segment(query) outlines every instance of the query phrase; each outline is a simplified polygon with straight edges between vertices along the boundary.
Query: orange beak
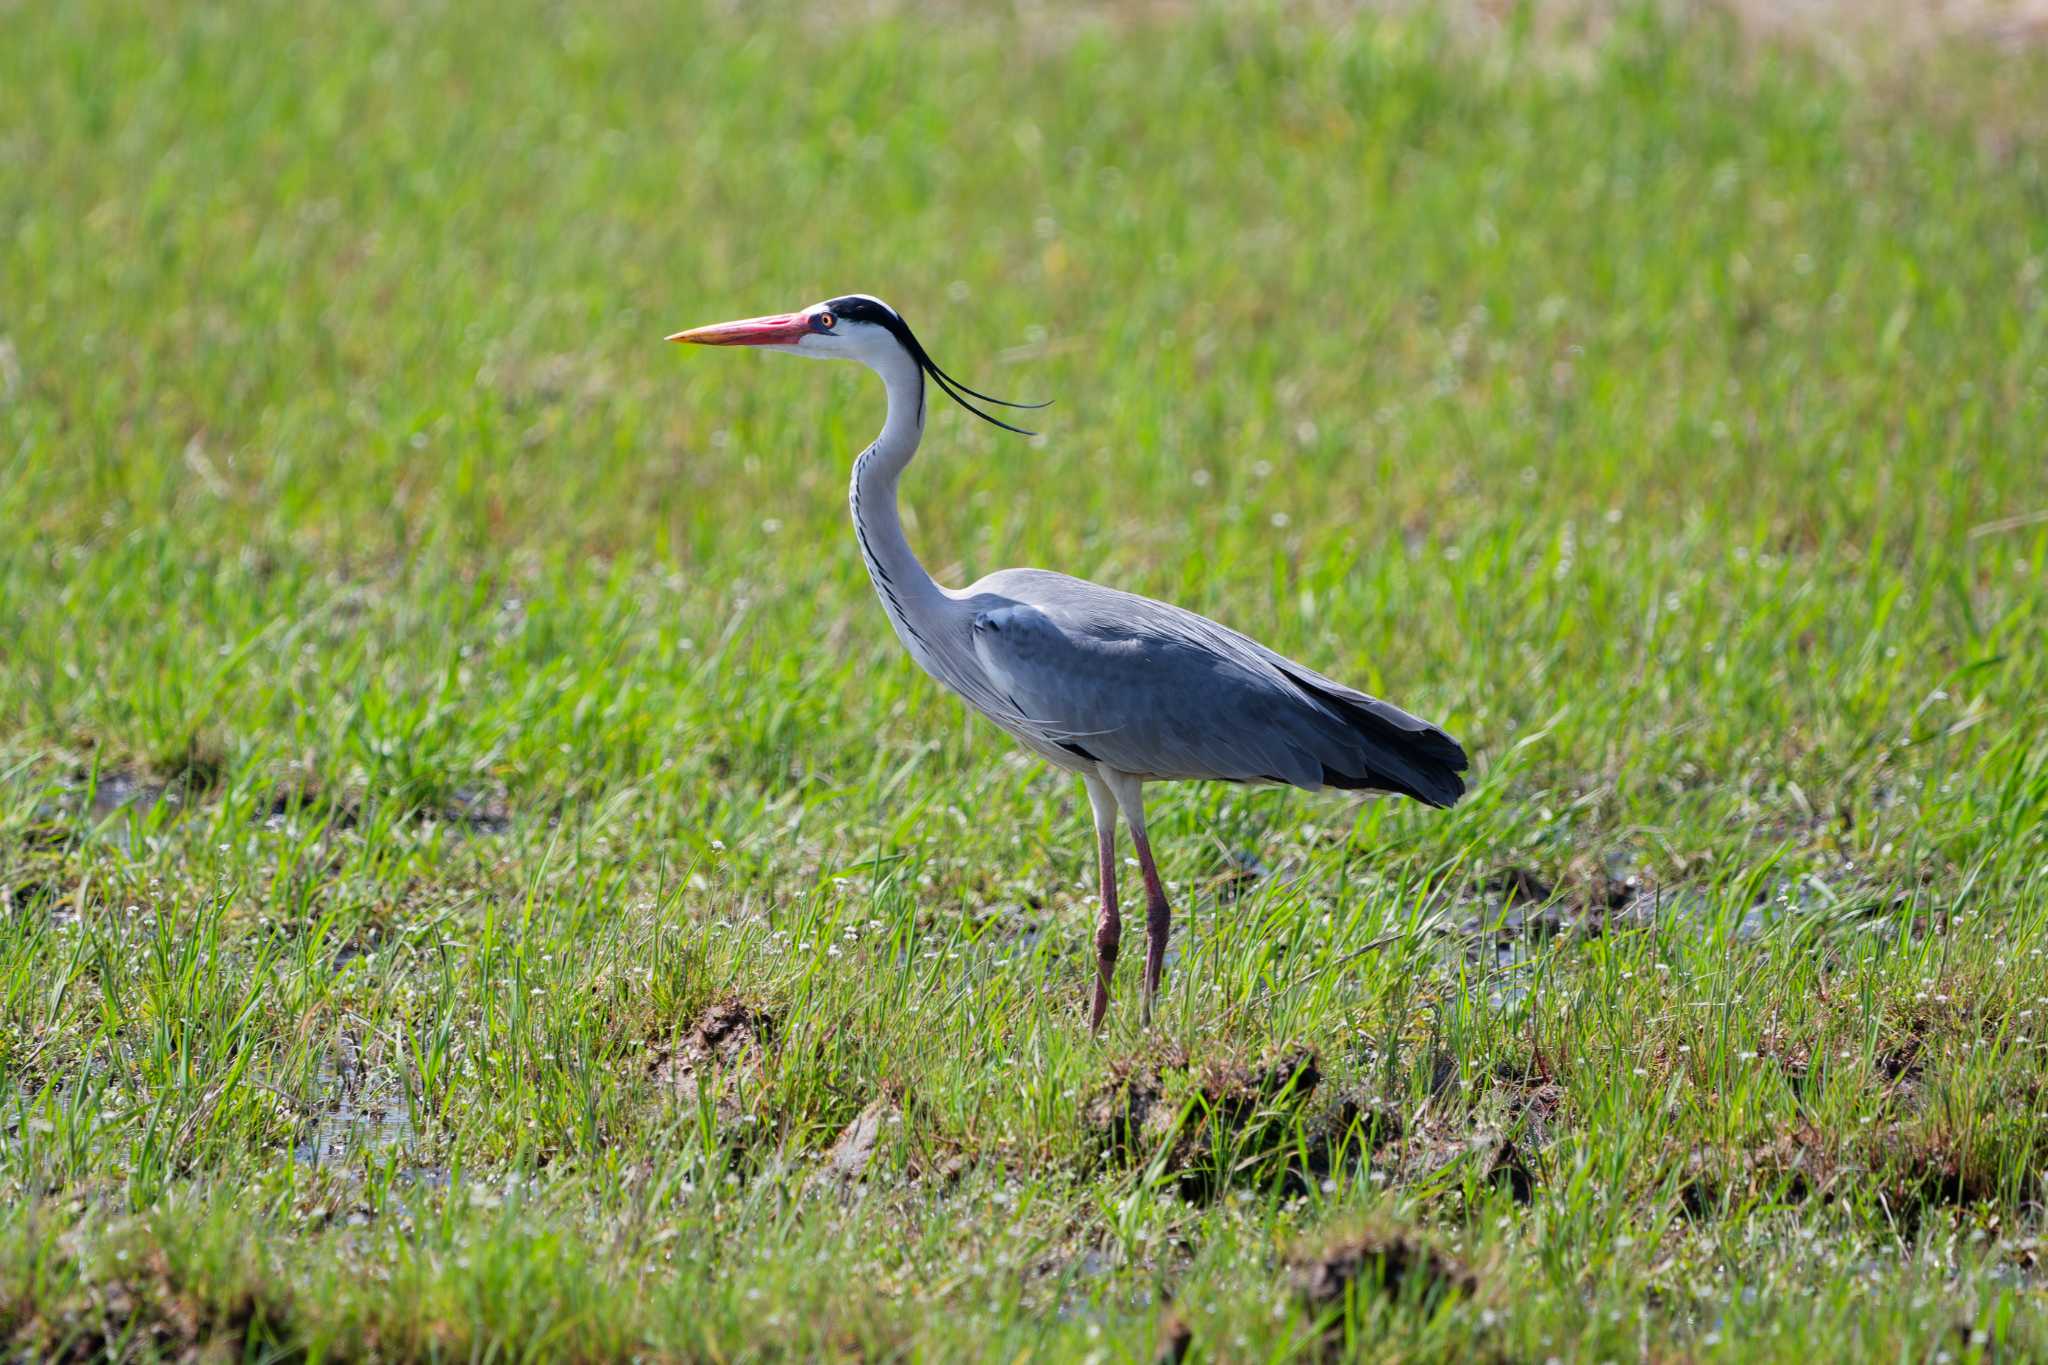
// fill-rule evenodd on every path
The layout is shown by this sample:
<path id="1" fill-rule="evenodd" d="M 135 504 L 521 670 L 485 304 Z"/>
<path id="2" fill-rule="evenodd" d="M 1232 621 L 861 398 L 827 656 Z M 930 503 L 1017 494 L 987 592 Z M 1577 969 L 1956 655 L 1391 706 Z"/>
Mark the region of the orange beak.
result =
<path id="1" fill-rule="evenodd" d="M 811 332 L 809 317 L 802 313 L 758 317 L 701 327 L 672 334 L 665 339 L 671 342 L 723 346 L 792 344 Z"/>

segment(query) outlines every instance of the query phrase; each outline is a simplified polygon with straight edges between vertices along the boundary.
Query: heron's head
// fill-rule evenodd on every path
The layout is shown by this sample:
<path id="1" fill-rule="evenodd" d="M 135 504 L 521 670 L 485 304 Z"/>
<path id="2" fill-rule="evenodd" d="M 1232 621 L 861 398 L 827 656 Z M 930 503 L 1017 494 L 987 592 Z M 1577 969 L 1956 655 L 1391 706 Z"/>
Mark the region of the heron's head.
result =
<path id="1" fill-rule="evenodd" d="M 896 310 L 874 296 L 855 294 L 826 300 L 793 313 L 765 316 L 696 328 L 668 336 L 668 341 L 703 345 L 752 346 L 821 358 L 855 359 L 879 370 L 891 361 L 907 357 L 952 399 L 976 415 L 1004 429 L 1028 435 L 1034 434 L 994 417 L 971 402 L 970 398 L 1017 409 L 1048 406 L 1005 401 L 964 386 L 936 365 Z"/>

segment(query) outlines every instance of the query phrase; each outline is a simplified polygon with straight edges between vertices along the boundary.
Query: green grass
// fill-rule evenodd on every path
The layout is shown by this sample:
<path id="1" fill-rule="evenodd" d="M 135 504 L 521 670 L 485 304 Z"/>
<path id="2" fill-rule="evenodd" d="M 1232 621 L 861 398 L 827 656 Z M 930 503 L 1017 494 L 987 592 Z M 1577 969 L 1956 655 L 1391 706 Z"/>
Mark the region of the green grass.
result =
<path id="1" fill-rule="evenodd" d="M 1748 34 L 1715 15 L 1489 26 L 1280 6 L 1251 18 L 1119 8 L 857 18 L 823 7 L 313 5 L 0 6 L 0 1341 L 23 1356 L 642 1357 L 1147 1355 L 1173 1315 L 1206 1359 L 1275 1359 L 1333 1349 L 1417 1359 L 2012 1358 L 2048 1351 L 2048 480 L 2048 60 L 1967 39 L 1899 54 Z M 864 371 L 662 346 L 666 331 L 852 291 L 889 297 L 948 368 L 992 391 L 1059 400 L 1028 444 L 943 408 L 904 489 L 913 540 L 944 581 L 1041 563 L 1185 603 L 1446 724 L 1476 756 L 1474 791 L 1454 812 L 1224 787 L 1154 788 L 1154 834 L 1181 911 L 1160 1024 L 1141 1031 L 1131 953 L 1102 1039 L 1086 1031 L 1093 855 L 1079 785 L 1024 758 L 914 670 L 873 603 L 843 516 L 847 469 L 882 407 Z M 1466 951 L 1521 872 L 1555 886 L 1572 931 Z M 1384 1272 L 1318 1301 L 1304 1266 L 1349 1243 Z M 1585 908 L 1627 874 L 1661 904 L 1600 930 Z"/>

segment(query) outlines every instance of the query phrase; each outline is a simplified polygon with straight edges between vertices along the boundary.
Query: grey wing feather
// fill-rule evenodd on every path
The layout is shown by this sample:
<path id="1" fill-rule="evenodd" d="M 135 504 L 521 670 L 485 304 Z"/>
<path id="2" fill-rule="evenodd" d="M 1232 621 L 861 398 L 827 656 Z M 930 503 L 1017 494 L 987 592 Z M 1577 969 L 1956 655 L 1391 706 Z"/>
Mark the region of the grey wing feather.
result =
<path id="1" fill-rule="evenodd" d="M 1434 725 L 1285 658 L 1229 628 L 1177 607 L 1043 570 L 1013 570 L 990 576 L 957 597 L 972 612 L 972 646 L 987 682 L 1014 710 L 1006 729 L 1021 717 L 1042 741 L 1141 777 L 1280 782 L 1311 789 L 1328 786 L 1396 791 L 1435 805 L 1449 805 L 1463 793 L 1464 750 Z"/>

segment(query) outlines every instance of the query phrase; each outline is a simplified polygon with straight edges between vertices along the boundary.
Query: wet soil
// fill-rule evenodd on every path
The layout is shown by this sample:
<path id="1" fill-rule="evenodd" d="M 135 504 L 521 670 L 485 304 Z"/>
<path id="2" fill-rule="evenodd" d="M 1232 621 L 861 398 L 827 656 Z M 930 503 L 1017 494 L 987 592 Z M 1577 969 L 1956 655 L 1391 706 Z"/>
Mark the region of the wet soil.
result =
<path id="1" fill-rule="evenodd" d="M 655 1047 L 648 1070 L 659 1088 L 678 1102 L 695 1103 L 704 1085 L 717 1075 L 757 1072 L 777 1035 L 777 1020 L 765 1010 L 738 998 L 728 997 L 713 1001 L 703 1009 L 679 1042 Z M 743 1117 L 732 1087 L 726 1086 L 718 1099 L 718 1116 L 721 1124 L 736 1125 Z"/>
<path id="2" fill-rule="evenodd" d="M 1372 1107 L 1353 1094 L 1316 1097 L 1324 1077 L 1315 1052 L 1298 1049 L 1277 1054 L 1256 1065 L 1227 1060 L 1196 1064 L 1178 1050 L 1156 1060 L 1125 1062 L 1088 1103 L 1084 1114 L 1104 1156 L 1118 1165 L 1151 1167 L 1174 1181 L 1182 1198 L 1207 1203 L 1228 1188 L 1261 1188 L 1277 1182 L 1297 1192 L 1320 1180 L 1346 1158 L 1361 1159 L 1378 1136 L 1395 1123 L 1392 1113 Z"/>
<path id="3" fill-rule="evenodd" d="M 1339 1309 L 1356 1286 L 1398 1296 L 1414 1292 L 1428 1302 L 1452 1292 L 1470 1294 L 1478 1288 L 1478 1278 L 1463 1261 L 1404 1234 L 1371 1234 L 1343 1241 L 1313 1256 L 1295 1260 L 1297 1292 L 1305 1306 L 1316 1315 Z"/>

